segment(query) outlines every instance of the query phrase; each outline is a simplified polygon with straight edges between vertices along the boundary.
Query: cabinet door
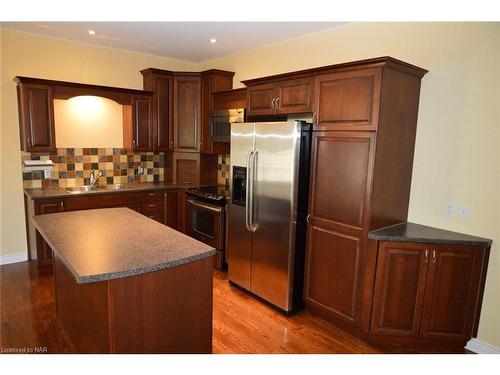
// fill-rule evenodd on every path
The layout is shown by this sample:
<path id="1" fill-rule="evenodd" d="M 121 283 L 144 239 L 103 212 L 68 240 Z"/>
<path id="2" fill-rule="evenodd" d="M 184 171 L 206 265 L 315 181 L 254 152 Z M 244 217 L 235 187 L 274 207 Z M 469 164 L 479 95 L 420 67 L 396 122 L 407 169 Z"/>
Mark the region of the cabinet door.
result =
<path id="1" fill-rule="evenodd" d="M 172 229 L 179 230 L 179 195 L 177 191 L 165 191 L 164 194 L 165 199 L 164 208 L 165 208 L 164 219 L 165 219 L 164 224 L 172 228 Z"/>
<path id="2" fill-rule="evenodd" d="M 201 80 L 201 98 L 202 102 L 201 109 L 202 116 L 201 117 L 201 145 L 200 149 L 202 153 L 212 153 L 213 145 L 211 137 L 211 125 L 209 119 L 210 112 L 213 108 L 213 101 L 212 97 L 214 76 L 210 75 L 204 75 Z"/>
<path id="3" fill-rule="evenodd" d="M 317 132 L 313 135 L 310 200 L 309 211 L 311 216 L 308 233 L 305 298 L 307 303 L 321 309 L 333 318 L 355 325 L 359 323 L 362 286 L 360 281 L 363 275 L 362 269 L 366 252 L 366 241 L 363 236 L 363 228 L 366 223 L 366 204 L 370 191 L 369 186 L 372 155 L 373 134 L 366 132 Z"/>
<path id="4" fill-rule="evenodd" d="M 247 116 L 260 115 L 268 115 L 275 114 L 275 108 L 272 101 L 276 98 L 275 86 L 274 83 L 267 84 L 252 86 L 247 87 Z"/>
<path id="5" fill-rule="evenodd" d="M 374 134 L 369 132 L 335 132 L 315 132 L 313 136 L 310 199 L 310 213 L 312 217 L 337 224 L 346 229 L 352 228 L 361 229 L 365 219 L 366 205 L 368 200 L 373 156 Z"/>
<path id="6" fill-rule="evenodd" d="M 53 108 L 53 102 L 52 87 L 48 86 L 31 84 L 24 84 L 18 87 L 18 100 L 21 131 L 21 147 L 24 151 L 33 152 L 50 152 L 56 150 Z"/>
<path id="7" fill-rule="evenodd" d="M 419 333 L 428 263 L 430 258 L 430 246 L 425 244 L 394 243 L 382 242 L 379 246 L 371 325 L 371 333 L 396 336 L 418 337 Z"/>
<path id="8" fill-rule="evenodd" d="M 154 149 L 157 151 L 164 151 L 168 152 L 173 150 L 173 146 L 172 121 L 171 122 L 172 112 L 173 82 L 173 77 L 163 76 L 156 76 L 155 78 L 156 82 L 154 98 L 154 145 Z"/>
<path id="9" fill-rule="evenodd" d="M 37 230 L 36 233 L 36 239 L 37 259 L 37 263 L 38 267 L 43 267 L 52 265 L 52 250 Z M 61 212 L 64 208 L 62 200 L 40 200 L 35 202 L 35 215 L 40 215 Z"/>
<path id="10" fill-rule="evenodd" d="M 472 327 L 478 292 L 480 288 L 480 278 L 482 249 L 478 247 L 446 246 L 432 246 L 432 253 L 430 257 L 422 321 L 421 337 L 426 338 L 466 341 L 471 338 Z"/>
<path id="11" fill-rule="evenodd" d="M 381 82 L 381 70 L 376 68 L 321 75 L 316 77 L 315 82 L 315 110 L 317 117 L 315 128 L 319 130 L 373 130 L 377 128 L 379 103 Z"/>
<path id="12" fill-rule="evenodd" d="M 313 223 L 309 226 L 306 268 L 306 275 L 305 298 L 306 302 L 320 308 L 336 318 L 351 323 L 357 322 L 359 315 L 358 303 L 360 267 L 361 261 L 360 255 L 361 247 L 361 242 L 359 237 L 352 236 L 322 227 Z"/>
<path id="13" fill-rule="evenodd" d="M 288 114 L 312 112 L 313 88 L 314 88 L 313 79 L 309 78 L 310 79 L 301 79 L 282 82 L 276 85 L 277 98 L 277 113 Z"/>
<path id="14" fill-rule="evenodd" d="M 177 151 L 192 152 L 199 152 L 200 148 L 200 77 L 179 76 L 174 78 L 174 148 Z"/>
<path id="15" fill-rule="evenodd" d="M 132 99 L 133 136 L 133 145 L 134 151 L 144 152 L 144 151 L 153 151 L 152 134 L 152 122 L 151 97 L 147 96 L 141 96 L 135 95 Z"/>

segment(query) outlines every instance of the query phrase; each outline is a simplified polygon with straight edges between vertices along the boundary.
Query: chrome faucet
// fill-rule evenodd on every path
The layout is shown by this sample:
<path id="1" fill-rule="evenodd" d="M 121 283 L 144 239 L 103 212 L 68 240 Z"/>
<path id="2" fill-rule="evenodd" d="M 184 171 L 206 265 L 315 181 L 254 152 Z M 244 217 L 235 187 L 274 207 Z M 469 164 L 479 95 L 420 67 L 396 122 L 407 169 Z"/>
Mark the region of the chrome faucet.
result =
<path id="1" fill-rule="evenodd" d="M 102 172 L 100 171 L 96 174 L 97 171 L 93 169 L 91 170 L 90 179 L 90 185 L 93 186 L 97 182 L 98 178 L 102 176 Z"/>

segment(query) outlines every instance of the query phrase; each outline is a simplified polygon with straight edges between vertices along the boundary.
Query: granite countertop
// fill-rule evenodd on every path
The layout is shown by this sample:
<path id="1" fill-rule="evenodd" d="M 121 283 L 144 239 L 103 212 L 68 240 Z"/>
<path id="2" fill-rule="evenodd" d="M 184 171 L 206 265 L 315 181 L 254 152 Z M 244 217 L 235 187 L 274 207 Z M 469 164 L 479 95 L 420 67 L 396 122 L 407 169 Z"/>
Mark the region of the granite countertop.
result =
<path id="1" fill-rule="evenodd" d="M 427 243 L 436 244 L 453 244 L 460 245 L 483 246 L 490 246 L 492 242 L 490 239 L 483 238 L 431 227 L 408 222 L 398 224 L 369 232 L 368 237 L 370 239 L 383 241 L 402 242 Z"/>
<path id="2" fill-rule="evenodd" d="M 34 216 L 31 221 L 49 245 L 61 258 L 78 283 L 90 283 L 126 277 L 164 269 L 191 262 L 211 256 L 216 253 L 215 249 L 207 245 L 127 208 L 100 209 L 68 212 Z"/>
<path id="3" fill-rule="evenodd" d="M 100 189 L 88 192 L 70 193 L 59 187 L 51 187 L 43 189 L 42 188 L 24 189 L 24 193 L 33 200 L 39 199 L 58 198 L 78 196 L 122 193 L 160 190 L 164 190 L 187 189 L 187 188 L 197 186 L 192 184 L 176 184 L 169 182 L 144 182 L 142 183 L 132 183 L 126 184 L 127 188 L 118 190 L 112 190 Z M 210 185 L 200 185 L 203 186 L 216 186 L 212 184 Z"/>

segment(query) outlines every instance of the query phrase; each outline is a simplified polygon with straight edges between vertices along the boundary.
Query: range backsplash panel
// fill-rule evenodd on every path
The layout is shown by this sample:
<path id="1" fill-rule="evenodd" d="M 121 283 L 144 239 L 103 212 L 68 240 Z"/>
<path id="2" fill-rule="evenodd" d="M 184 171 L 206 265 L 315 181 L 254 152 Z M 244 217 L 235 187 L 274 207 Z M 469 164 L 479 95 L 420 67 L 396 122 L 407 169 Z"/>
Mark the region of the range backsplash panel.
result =
<path id="1" fill-rule="evenodd" d="M 23 182 L 24 188 L 39 188 L 52 186 L 69 187 L 86 185 L 90 184 L 90 174 L 92 169 L 98 170 L 103 173 L 96 184 L 125 184 L 131 182 L 144 182 L 163 181 L 165 161 L 164 153 L 143 152 L 139 153 L 129 152 L 125 149 L 117 148 L 58 148 L 56 153 L 22 153 L 22 160 L 52 160 L 54 164 L 51 173 L 51 178 L 45 179 L 43 171 L 33 171 L 27 172 L 23 167 Z M 140 167 L 144 168 L 144 173 L 139 175 Z"/>
<path id="2" fill-rule="evenodd" d="M 229 188 L 230 168 L 230 155 L 218 155 L 218 173 L 217 180 L 219 185 L 224 185 Z"/>

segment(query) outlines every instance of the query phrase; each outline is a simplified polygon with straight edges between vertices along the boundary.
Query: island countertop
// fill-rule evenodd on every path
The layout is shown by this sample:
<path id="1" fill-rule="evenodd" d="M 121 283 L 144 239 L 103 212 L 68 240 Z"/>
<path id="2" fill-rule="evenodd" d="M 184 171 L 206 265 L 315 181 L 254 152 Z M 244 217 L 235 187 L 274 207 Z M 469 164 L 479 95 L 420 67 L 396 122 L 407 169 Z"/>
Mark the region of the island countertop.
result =
<path id="1" fill-rule="evenodd" d="M 216 253 L 215 249 L 209 246 L 127 208 L 109 208 L 67 212 L 35 216 L 31 218 L 34 225 L 51 248 L 58 254 L 78 283 L 90 283 L 126 277 L 164 269 L 206 258 Z"/>

